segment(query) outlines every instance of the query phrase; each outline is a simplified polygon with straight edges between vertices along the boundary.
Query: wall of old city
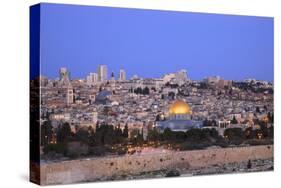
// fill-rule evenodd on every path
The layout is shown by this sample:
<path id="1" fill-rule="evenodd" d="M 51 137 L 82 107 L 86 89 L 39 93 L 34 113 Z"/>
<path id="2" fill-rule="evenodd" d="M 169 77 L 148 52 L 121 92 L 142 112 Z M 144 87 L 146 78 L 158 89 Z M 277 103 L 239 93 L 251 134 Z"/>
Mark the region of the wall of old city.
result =
<path id="1" fill-rule="evenodd" d="M 76 160 L 53 163 L 41 164 L 41 184 L 56 184 L 80 182 L 100 180 L 106 177 L 111 177 L 115 175 L 137 174 L 143 172 L 174 169 L 176 168 L 181 169 L 194 169 L 216 164 L 225 164 L 235 162 L 239 162 L 257 159 L 266 159 L 273 158 L 273 145 L 267 145 L 265 146 L 258 146 L 246 147 L 232 148 L 216 149 L 200 150 L 177 152 L 171 152 L 151 155 L 149 154 L 143 155 L 123 156 L 117 157 L 95 158 L 88 160 L 85 159 L 81 160 Z"/>

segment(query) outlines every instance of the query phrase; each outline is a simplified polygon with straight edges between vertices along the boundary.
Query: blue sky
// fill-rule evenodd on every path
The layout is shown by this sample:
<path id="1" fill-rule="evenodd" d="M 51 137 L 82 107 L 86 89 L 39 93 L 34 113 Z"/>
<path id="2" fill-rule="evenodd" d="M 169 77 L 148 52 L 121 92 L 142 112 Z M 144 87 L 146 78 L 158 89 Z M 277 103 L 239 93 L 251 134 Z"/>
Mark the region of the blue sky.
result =
<path id="1" fill-rule="evenodd" d="M 109 74 L 113 71 L 117 75 L 120 68 L 126 69 L 128 78 L 135 74 L 143 77 L 160 77 L 167 73 L 173 72 L 182 69 L 186 69 L 191 79 L 198 80 L 208 76 L 219 75 L 225 79 L 238 80 L 249 78 L 255 78 L 261 80 L 273 81 L 273 18 L 264 17 L 238 16 L 167 11 L 132 9 L 52 4 L 41 4 L 41 74 L 53 78 L 58 77 L 58 71 L 60 67 L 66 67 L 70 70 L 72 78 L 85 78 L 89 72 L 96 72 L 98 64 L 108 64 Z"/>

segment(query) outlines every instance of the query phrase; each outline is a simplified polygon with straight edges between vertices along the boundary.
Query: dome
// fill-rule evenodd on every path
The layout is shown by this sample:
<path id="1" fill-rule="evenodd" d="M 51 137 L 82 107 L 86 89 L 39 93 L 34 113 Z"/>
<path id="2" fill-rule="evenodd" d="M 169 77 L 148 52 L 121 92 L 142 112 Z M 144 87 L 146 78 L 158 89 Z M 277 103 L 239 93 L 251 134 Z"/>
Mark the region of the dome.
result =
<path id="1" fill-rule="evenodd" d="M 169 113 L 170 115 L 177 114 L 191 114 L 190 108 L 188 104 L 185 102 L 181 100 L 178 100 L 176 101 L 171 105 L 169 109 Z"/>

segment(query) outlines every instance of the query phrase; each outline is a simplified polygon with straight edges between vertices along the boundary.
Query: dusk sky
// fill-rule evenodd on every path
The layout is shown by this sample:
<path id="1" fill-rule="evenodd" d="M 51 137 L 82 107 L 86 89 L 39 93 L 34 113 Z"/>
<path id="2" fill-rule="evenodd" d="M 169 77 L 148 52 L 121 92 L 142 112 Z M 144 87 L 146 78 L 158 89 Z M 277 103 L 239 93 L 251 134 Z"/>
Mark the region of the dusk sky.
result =
<path id="1" fill-rule="evenodd" d="M 247 78 L 252 78 L 263 80 L 273 81 L 273 18 L 242 16 L 236 16 L 167 11 L 114 8 L 50 4 L 42 4 L 41 11 L 41 74 L 56 79 L 60 67 L 67 67 L 71 73 L 71 78 L 84 78 L 91 72 L 96 72 L 99 64 L 107 64 L 109 74 L 113 71 L 117 77 L 120 68 L 125 69 L 128 78 L 135 74 L 141 77 L 162 77 L 164 74 L 174 72 L 181 69 L 186 69 L 190 78 L 194 80 L 199 80 L 209 76 L 218 75 L 225 79 L 240 80 Z"/>

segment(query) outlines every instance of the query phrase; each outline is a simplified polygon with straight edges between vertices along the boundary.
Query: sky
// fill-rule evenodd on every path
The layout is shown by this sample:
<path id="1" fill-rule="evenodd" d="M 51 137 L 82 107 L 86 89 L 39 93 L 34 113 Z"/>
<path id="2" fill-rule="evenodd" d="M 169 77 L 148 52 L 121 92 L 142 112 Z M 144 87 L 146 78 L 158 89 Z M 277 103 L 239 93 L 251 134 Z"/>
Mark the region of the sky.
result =
<path id="1" fill-rule="evenodd" d="M 134 75 L 146 78 L 156 78 L 161 77 L 165 74 L 177 71 L 181 69 L 187 69 L 188 77 L 194 80 L 200 80 L 206 77 L 218 75 L 225 79 L 232 80 L 239 80 L 250 78 L 261 80 L 273 81 L 273 18 L 265 17 L 241 16 L 224 15 L 152 10 L 116 8 L 72 5 L 48 4 L 41 4 L 41 44 L 41 74 L 51 78 L 58 78 L 59 67 L 66 67 L 71 73 L 71 78 L 84 78 L 91 72 L 97 72 L 98 65 L 107 64 L 109 75 L 113 72 L 117 76 L 120 69 L 125 69 L 128 78 Z"/>

